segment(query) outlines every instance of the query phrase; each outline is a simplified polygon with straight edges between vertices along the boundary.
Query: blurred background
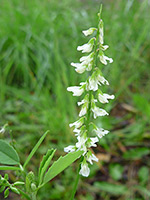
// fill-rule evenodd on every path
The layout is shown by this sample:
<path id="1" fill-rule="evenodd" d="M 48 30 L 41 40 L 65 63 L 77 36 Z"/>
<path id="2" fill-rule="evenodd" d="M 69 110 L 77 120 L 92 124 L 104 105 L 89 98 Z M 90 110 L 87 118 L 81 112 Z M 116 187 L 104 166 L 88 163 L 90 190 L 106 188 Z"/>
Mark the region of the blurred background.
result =
<path id="1" fill-rule="evenodd" d="M 98 118 L 96 123 L 103 128 L 110 130 L 110 132 L 107 136 L 100 140 L 98 147 L 93 149 L 100 161 L 91 166 L 91 175 L 87 178 L 81 178 L 76 196 L 77 200 L 150 200 L 150 11 L 150 1 L 146 0 L 105 0 L 101 1 L 95 0 L 42 0 L 0 0 L 0 111 L 0 125 L 9 124 L 5 134 L 0 135 L 1 139 L 13 142 L 20 156 L 22 163 L 26 160 L 27 156 L 38 139 L 46 130 L 50 130 L 49 134 L 34 157 L 31 161 L 28 169 L 37 172 L 39 164 L 39 160 L 48 148 L 57 148 L 57 152 L 54 158 L 56 160 L 60 155 L 64 155 L 63 148 L 76 142 L 74 135 L 68 124 L 76 120 L 78 116 L 78 108 L 76 102 L 80 99 L 77 97 L 72 97 L 72 94 L 66 91 L 67 86 L 76 85 L 85 80 L 86 73 L 81 75 L 76 73 L 70 65 L 71 62 L 77 62 L 81 56 L 81 53 L 76 51 L 77 46 L 86 43 L 87 39 L 82 35 L 81 31 L 97 25 L 97 15 L 100 3 L 103 3 L 103 8 L 102 17 L 104 21 L 105 29 L 105 41 L 110 47 L 106 54 L 114 59 L 113 64 L 104 67 L 103 72 L 111 86 L 102 88 L 104 92 L 115 94 L 116 98 L 104 107 L 110 113 L 109 117 Z M 45 187 L 39 191 L 38 200 L 68 200 L 70 196 L 77 169 L 78 161 L 68 168 Z M 9 199 L 19 199 L 17 195 L 11 194 Z M 12 181 L 15 177 L 13 173 L 9 172 Z"/>

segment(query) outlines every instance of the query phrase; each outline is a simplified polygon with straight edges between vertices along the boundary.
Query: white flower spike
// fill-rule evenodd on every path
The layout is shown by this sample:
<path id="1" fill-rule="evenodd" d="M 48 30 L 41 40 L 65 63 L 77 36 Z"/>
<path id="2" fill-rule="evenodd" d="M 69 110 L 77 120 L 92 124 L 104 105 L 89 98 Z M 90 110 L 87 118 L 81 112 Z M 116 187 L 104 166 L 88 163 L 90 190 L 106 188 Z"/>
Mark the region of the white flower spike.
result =
<path id="1" fill-rule="evenodd" d="M 79 63 L 71 63 L 72 66 L 75 67 L 75 71 L 81 74 L 86 71 L 89 71 L 87 79 L 85 82 L 81 82 L 79 86 L 74 86 L 66 88 L 68 91 L 73 92 L 73 96 L 80 96 L 85 94 L 84 98 L 77 103 L 78 106 L 81 106 L 81 110 L 79 112 L 79 120 L 76 121 L 68 126 L 74 127 L 73 133 L 74 131 L 76 138 L 77 136 L 77 141 L 75 145 L 71 145 L 65 148 L 64 151 L 67 152 L 79 151 L 83 151 L 82 156 L 81 168 L 79 174 L 86 177 L 90 175 L 90 170 L 87 163 L 93 164 L 93 161 L 98 162 L 98 158 L 91 152 L 89 148 L 97 147 L 97 142 L 104 136 L 110 132 L 102 128 L 98 128 L 93 122 L 91 123 L 91 119 L 92 115 L 95 120 L 98 117 L 109 115 L 104 109 L 100 108 L 96 105 L 98 100 L 96 98 L 97 96 L 100 103 L 108 103 L 108 99 L 114 99 L 114 95 L 109 95 L 102 92 L 100 88 L 104 85 L 109 85 L 109 83 L 104 77 L 102 73 L 101 68 L 97 62 L 99 56 L 101 66 L 106 65 L 113 62 L 113 59 L 105 56 L 104 52 L 108 49 L 109 45 L 104 45 L 104 29 L 103 22 L 101 18 L 101 8 L 99 15 L 99 21 L 98 28 L 89 28 L 88 30 L 84 30 L 83 33 L 86 36 L 92 35 L 95 31 L 96 36 L 91 38 L 86 44 L 77 47 L 77 51 L 82 51 L 82 53 L 87 53 L 87 55 L 81 57 Z M 91 137 L 91 132 L 95 133 L 96 137 Z M 91 124 L 93 124 L 92 128 Z"/>

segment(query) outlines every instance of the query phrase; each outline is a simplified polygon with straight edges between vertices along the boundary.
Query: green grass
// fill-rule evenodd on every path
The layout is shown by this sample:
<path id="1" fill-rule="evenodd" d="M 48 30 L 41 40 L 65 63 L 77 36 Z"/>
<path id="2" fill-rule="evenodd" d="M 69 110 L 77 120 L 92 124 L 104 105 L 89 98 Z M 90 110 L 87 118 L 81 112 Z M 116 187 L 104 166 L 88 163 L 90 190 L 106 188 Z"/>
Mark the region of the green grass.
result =
<path id="1" fill-rule="evenodd" d="M 50 146 L 58 149 L 58 155 L 62 154 L 63 148 L 71 143 L 73 143 L 75 139 L 72 132 L 67 125 L 77 119 L 78 109 L 76 105 L 77 98 L 72 97 L 72 95 L 66 91 L 67 86 L 78 85 L 80 81 L 84 80 L 86 75 L 82 75 L 76 74 L 70 64 L 72 61 L 77 63 L 82 53 L 76 51 L 77 46 L 83 44 L 88 41 L 81 33 L 81 31 L 97 24 L 97 18 L 96 14 L 99 8 L 99 2 L 95 1 L 47 0 L 42 1 L 38 0 L 26 1 L 12 0 L 1 0 L 0 13 L 0 111 L 0 126 L 8 122 L 14 138 L 17 142 L 16 146 L 19 150 L 23 161 L 27 158 L 23 155 L 27 155 L 34 144 L 36 139 L 47 130 L 51 130 L 44 145 L 40 148 L 39 153 L 40 157 Z M 85 182 L 81 182 L 81 188 L 76 196 L 82 200 L 87 199 L 91 200 L 96 198 L 96 194 L 102 199 L 120 198 L 117 193 L 112 194 L 111 190 L 115 190 L 111 184 L 121 184 L 119 191 L 123 191 L 122 198 L 130 199 L 132 195 L 134 200 L 147 198 L 148 193 L 140 187 L 146 187 L 147 181 L 143 182 L 138 176 L 138 172 L 142 166 L 149 167 L 150 161 L 148 158 L 147 149 L 143 152 L 143 148 L 148 148 L 149 137 L 150 128 L 149 124 L 150 108 L 150 97 L 149 93 L 150 89 L 150 59 L 149 55 L 150 41 L 149 5 L 147 0 L 139 1 L 134 0 L 126 1 L 122 1 L 118 0 L 114 1 L 103 1 L 103 11 L 102 15 L 105 23 L 105 43 L 110 45 L 110 49 L 105 53 L 114 59 L 114 63 L 103 68 L 103 72 L 111 84 L 103 90 L 115 94 L 116 99 L 104 107 L 112 112 L 109 118 L 99 119 L 97 122 L 107 129 L 112 130 L 110 134 L 100 142 L 103 151 L 112 157 L 108 162 L 103 161 L 101 166 L 94 165 L 92 168 L 92 175 Z M 41 193 L 39 199 L 49 199 L 50 194 L 52 199 L 68 199 L 69 195 L 66 190 L 71 191 L 71 183 L 74 179 L 75 173 L 75 165 L 63 173 L 60 179 L 56 179 L 55 183 L 50 183 Z M 113 164 L 117 162 L 125 168 L 122 178 L 118 180 L 111 176 L 109 164 Z M 93 187 L 93 179 L 97 173 L 100 178 L 96 181 L 105 181 Z M 140 185 L 139 189 L 134 189 L 130 179 L 134 179 L 136 185 Z M 34 159 L 31 168 L 36 170 L 37 158 Z M 130 194 L 126 193 L 124 187 L 130 188 L 129 185 L 132 185 Z M 142 147 L 136 154 L 129 150 Z M 0 137 L 10 140 L 10 136 L 7 134 Z M 97 171 L 103 167 L 106 169 L 107 173 Z M 136 175 L 132 178 L 131 166 Z M 102 150 L 98 148 L 95 153 L 102 153 Z M 108 190 L 103 189 L 106 184 L 107 181 Z M 138 156 L 139 164 L 135 160 Z M 127 153 L 123 152 L 124 148 Z"/>

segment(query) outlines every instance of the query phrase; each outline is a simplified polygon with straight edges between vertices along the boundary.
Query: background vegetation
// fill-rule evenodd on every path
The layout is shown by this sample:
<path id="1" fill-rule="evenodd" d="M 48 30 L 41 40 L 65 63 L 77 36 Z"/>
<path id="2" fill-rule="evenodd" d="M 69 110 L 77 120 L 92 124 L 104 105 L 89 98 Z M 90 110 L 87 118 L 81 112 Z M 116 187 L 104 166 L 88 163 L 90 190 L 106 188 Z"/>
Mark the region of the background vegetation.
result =
<path id="1" fill-rule="evenodd" d="M 125 200 L 150 200 L 150 124 L 149 120 L 150 116 L 150 97 L 149 93 L 150 89 L 150 16 L 149 14 L 150 4 L 148 0 L 130 0 L 126 1 L 116 0 L 115 1 L 109 0 L 102 1 L 92 0 L 78 0 L 74 1 L 70 0 L 25 0 L 21 1 L 17 0 L 0 0 L 0 111 L 0 126 L 8 123 L 9 127 L 4 135 L 0 137 L 11 142 L 20 153 L 21 160 L 24 162 L 28 154 L 38 139 L 46 130 L 50 130 L 50 133 L 32 161 L 29 170 L 37 170 L 38 166 L 39 160 L 49 147 L 57 148 L 57 156 L 63 155 L 63 148 L 76 141 L 73 132 L 67 125 L 77 119 L 78 110 L 76 103 L 78 98 L 73 97 L 66 89 L 68 86 L 76 85 L 82 80 L 84 80 L 84 75 L 76 74 L 70 64 L 70 62 L 77 62 L 82 53 L 76 51 L 77 46 L 84 44 L 88 40 L 80 33 L 83 30 L 97 25 L 97 13 L 99 9 L 99 4 L 103 2 L 103 12 L 102 16 L 105 24 L 105 43 L 110 45 L 108 53 L 114 60 L 113 64 L 103 68 L 103 71 L 110 83 L 110 87 L 104 89 L 108 92 L 115 94 L 116 98 L 104 107 L 110 112 L 110 116 L 96 120 L 103 127 L 110 130 L 109 134 L 99 142 L 99 146 L 93 150 L 100 160 L 99 164 L 94 164 L 91 168 L 91 175 L 87 178 L 81 178 L 76 196 L 77 200 Z M 49 183 L 39 194 L 39 199 L 52 200 L 65 200 L 69 199 L 76 173 L 78 163 L 75 163 L 52 182 Z M 19 199 L 11 194 L 10 199 Z M 14 174 L 9 172 L 12 180 L 14 179 Z"/>

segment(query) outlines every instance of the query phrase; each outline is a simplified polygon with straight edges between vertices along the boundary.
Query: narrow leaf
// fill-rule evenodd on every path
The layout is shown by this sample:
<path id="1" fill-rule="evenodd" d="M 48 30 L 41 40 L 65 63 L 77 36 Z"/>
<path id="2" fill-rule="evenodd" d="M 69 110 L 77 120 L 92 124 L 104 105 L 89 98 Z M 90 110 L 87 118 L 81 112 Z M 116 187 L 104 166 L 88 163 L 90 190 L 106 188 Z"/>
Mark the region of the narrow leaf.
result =
<path id="1" fill-rule="evenodd" d="M 52 149 L 50 151 L 49 149 L 44 157 L 43 155 L 43 158 L 40 164 L 39 173 L 39 184 L 41 184 L 43 177 L 43 176 L 48 168 L 51 160 L 53 157 L 56 150 Z"/>
<path id="2" fill-rule="evenodd" d="M 25 164 L 24 162 L 23 168 L 25 168 L 28 163 L 37 150 L 44 139 L 49 131 L 46 131 L 43 135 L 39 140 L 32 150 L 28 157 L 27 158 Z"/>
<path id="3" fill-rule="evenodd" d="M 47 173 L 45 174 L 43 184 L 47 183 L 49 181 L 59 174 L 61 172 L 71 164 L 82 155 L 83 151 L 76 151 L 78 152 L 73 152 L 69 153 L 63 157 L 60 157 L 57 161 L 56 160 L 53 164 L 49 169 Z"/>
<path id="4" fill-rule="evenodd" d="M 19 167 L 9 166 L 0 166 L 0 170 L 21 170 Z"/>
<path id="5" fill-rule="evenodd" d="M 1 164 L 14 165 L 19 164 L 20 160 L 19 161 L 19 157 L 15 149 L 5 141 L 0 139 L 0 162 Z"/>
<path id="6" fill-rule="evenodd" d="M 101 194 L 101 191 L 104 191 L 109 193 L 112 194 L 117 195 L 115 196 L 120 195 L 127 194 L 128 190 L 128 189 L 125 185 L 119 184 L 114 184 L 106 182 L 95 182 L 94 184 L 95 188 L 97 188 Z"/>

